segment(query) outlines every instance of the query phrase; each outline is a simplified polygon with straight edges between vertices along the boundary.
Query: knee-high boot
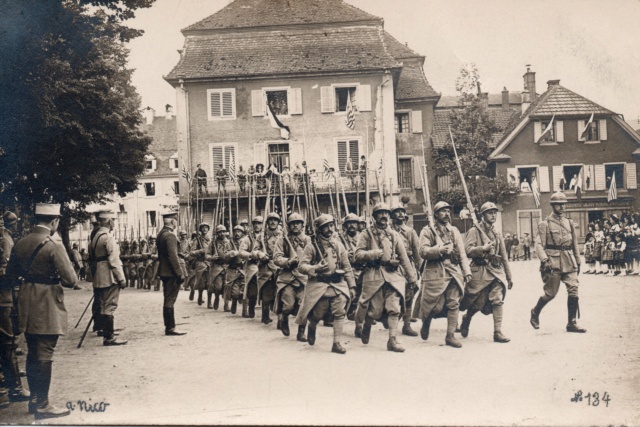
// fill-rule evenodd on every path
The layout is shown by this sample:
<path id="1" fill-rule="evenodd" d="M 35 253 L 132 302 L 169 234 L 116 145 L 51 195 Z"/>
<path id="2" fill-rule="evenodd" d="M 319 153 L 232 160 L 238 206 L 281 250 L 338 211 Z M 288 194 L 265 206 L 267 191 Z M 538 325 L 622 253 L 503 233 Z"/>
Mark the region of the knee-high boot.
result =
<path id="1" fill-rule="evenodd" d="M 460 330 L 461 336 L 465 338 L 468 336 L 470 324 L 473 316 L 477 313 L 478 310 L 471 308 L 469 308 L 466 313 L 463 317 L 462 322 L 460 326 Z"/>
<path id="2" fill-rule="evenodd" d="M 3 345 L 0 354 L 0 363 L 4 376 L 4 383 L 9 392 L 9 399 L 14 402 L 29 400 L 30 396 L 28 392 L 23 389 L 20 377 L 18 363 L 15 351 L 15 338 L 10 342 Z"/>
<path id="3" fill-rule="evenodd" d="M 36 410 L 37 405 L 38 383 L 38 378 L 40 378 L 39 368 L 39 364 L 35 360 L 31 360 L 27 355 L 26 366 L 26 376 L 29 389 L 31 393 L 30 400 L 28 406 L 28 411 L 30 414 L 34 414 Z"/>
<path id="4" fill-rule="evenodd" d="M 37 387 L 37 396 L 35 414 L 36 419 L 55 418 L 69 415 L 70 411 L 65 408 L 61 408 L 51 405 L 48 398 L 52 374 L 52 361 L 37 361 L 39 366 L 38 371 L 39 377 L 36 381 Z"/>
<path id="5" fill-rule="evenodd" d="M 587 330 L 577 325 L 577 319 L 579 311 L 579 297 L 569 296 L 568 299 L 568 323 L 566 328 L 567 332 L 583 333 L 587 333 Z"/>
<path id="6" fill-rule="evenodd" d="M 540 297 L 537 304 L 536 305 L 531 311 L 531 315 L 530 322 L 534 329 L 539 329 L 539 316 L 541 312 L 544 307 L 548 302 L 548 300 L 547 300 L 542 297 Z"/>

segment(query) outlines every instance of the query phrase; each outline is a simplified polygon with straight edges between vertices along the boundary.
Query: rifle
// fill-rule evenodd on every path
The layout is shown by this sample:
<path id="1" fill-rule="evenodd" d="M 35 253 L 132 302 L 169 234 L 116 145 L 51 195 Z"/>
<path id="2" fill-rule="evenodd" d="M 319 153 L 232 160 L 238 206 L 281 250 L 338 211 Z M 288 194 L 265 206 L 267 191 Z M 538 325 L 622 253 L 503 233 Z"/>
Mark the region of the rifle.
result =
<path id="1" fill-rule="evenodd" d="M 336 203 L 337 212 L 336 210 L 336 217 L 339 219 L 341 216 L 340 202 L 338 188 L 337 182 L 337 178 L 334 174 L 335 189 Z"/>

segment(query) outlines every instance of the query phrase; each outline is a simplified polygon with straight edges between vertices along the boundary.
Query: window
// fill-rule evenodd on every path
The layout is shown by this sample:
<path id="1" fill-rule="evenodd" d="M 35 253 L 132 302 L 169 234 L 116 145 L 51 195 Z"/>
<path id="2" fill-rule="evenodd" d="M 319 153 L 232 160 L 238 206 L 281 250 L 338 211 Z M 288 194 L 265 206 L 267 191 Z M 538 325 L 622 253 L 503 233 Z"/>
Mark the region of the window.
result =
<path id="1" fill-rule="evenodd" d="M 541 143 L 546 143 L 544 142 L 552 143 L 556 142 L 556 122 L 555 121 L 551 129 L 545 134 L 541 137 L 540 142 Z M 550 120 L 546 120 L 548 121 L 543 121 L 541 122 L 541 126 L 542 132 L 544 132 L 550 124 Z"/>
<path id="2" fill-rule="evenodd" d="M 173 188 L 174 193 L 177 195 L 181 194 L 180 193 L 179 185 L 179 181 L 174 181 Z"/>
<path id="3" fill-rule="evenodd" d="M 578 179 L 584 179 L 583 170 L 583 165 L 563 165 L 563 175 L 560 182 L 560 191 L 569 190 L 574 190 L 578 184 Z"/>
<path id="4" fill-rule="evenodd" d="M 400 189 L 412 189 L 412 158 L 405 158 L 407 159 L 400 158 L 398 166 L 398 181 Z"/>
<path id="5" fill-rule="evenodd" d="M 289 146 L 288 142 L 283 144 L 268 144 L 268 158 L 269 166 L 274 164 L 278 171 L 278 172 L 282 172 L 284 166 L 290 167 L 290 157 Z"/>
<path id="6" fill-rule="evenodd" d="M 155 183 L 151 182 L 149 182 L 144 184 L 145 188 L 145 195 L 148 196 L 155 196 L 156 189 L 155 188 Z"/>
<path id="7" fill-rule="evenodd" d="M 288 90 L 265 90 L 267 103 L 273 111 L 276 116 L 284 115 L 289 115 L 288 100 Z"/>
<path id="8" fill-rule="evenodd" d="M 605 164 L 606 185 L 606 189 L 609 189 L 614 175 L 615 175 L 615 180 L 616 188 L 624 188 L 624 170 L 625 164 Z"/>
<path id="9" fill-rule="evenodd" d="M 153 161 L 151 160 L 146 160 L 145 163 L 145 169 L 149 170 L 153 170 Z"/>
<path id="10" fill-rule="evenodd" d="M 237 161 L 235 144 L 227 143 L 212 143 L 210 146 L 210 151 L 211 155 L 210 159 L 211 171 L 211 176 L 215 176 L 216 173 L 222 166 L 228 173 L 233 161 L 234 171 L 237 167 Z"/>
<path id="11" fill-rule="evenodd" d="M 347 109 L 347 104 L 350 96 L 351 103 L 355 111 L 357 111 L 356 98 L 356 87 L 335 87 L 335 112 L 345 112 Z"/>
<path id="12" fill-rule="evenodd" d="M 179 163 L 177 158 L 172 158 L 169 160 L 170 168 L 171 169 L 175 171 L 175 170 L 179 170 Z"/>
<path id="13" fill-rule="evenodd" d="M 584 134 L 586 141 L 600 141 L 600 135 L 599 122 L 598 120 L 594 120 L 587 128 Z"/>
<path id="14" fill-rule="evenodd" d="M 517 167 L 518 175 L 517 180 L 518 187 L 521 192 L 532 192 L 531 184 L 534 178 L 537 177 L 537 167 Z"/>
<path id="15" fill-rule="evenodd" d="M 359 168 L 359 140 L 356 139 L 352 140 L 337 140 L 338 158 L 338 165 L 340 173 L 343 174 L 349 169 L 349 165 L 351 166 L 351 170 L 354 171 Z"/>
<path id="16" fill-rule="evenodd" d="M 151 227 L 154 228 L 157 226 L 157 218 L 156 211 L 147 211 L 147 228 Z"/>
<path id="17" fill-rule="evenodd" d="M 208 114 L 208 120 L 232 119 L 236 119 L 235 92 L 234 88 L 229 89 L 211 89 L 207 90 Z"/>
<path id="18" fill-rule="evenodd" d="M 410 132 L 409 123 L 409 113 L 399 113 L 395 114 L 395 129 L 396 133 L 408 133 Z"/>

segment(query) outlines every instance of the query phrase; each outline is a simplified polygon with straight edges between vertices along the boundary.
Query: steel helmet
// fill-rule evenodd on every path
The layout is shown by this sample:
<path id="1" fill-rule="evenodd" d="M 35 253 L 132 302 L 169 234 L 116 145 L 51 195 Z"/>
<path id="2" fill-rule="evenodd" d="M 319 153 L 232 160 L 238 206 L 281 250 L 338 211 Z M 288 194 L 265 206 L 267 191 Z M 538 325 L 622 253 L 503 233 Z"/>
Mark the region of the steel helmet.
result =
<path id="1" fill-rule="evenodd" d="M 447 208 L 451 209 L 451 207 L 447 202 L 441 201 L 436 203 L 433 209 L 434 209 L 434 214 L 438 212 L 438 211 L 442 209 Z"/>
<path id="2" fill-rule="evenodd" d="M 3 216 L 3 218 L 5 226 L 10 226 L 14 224 L 18 221 L 18 218 L 15 213 L 14 213 L 10 211 L 6 211 Z"/>
<path id="3" fill-rule="evenodd" d="M 289 224 L 293 222 L 300 222 L 304 223 L 305 221 L 303 217 L 299 213 L 295 212 L 291 214 L 290 214 L 287 220 L 288 225 Z"/>
<path id="4" fill-rule="evenodd" d="M 248 225 L 248 220 L 246 219 L 242 219 L 244 220 L 241 220 L 239 224 L 242 225 Z"/>
<path id="5" fill-rule="evenodd" d="M 353 213 L 349 213 L 349 214 L 345 216 L 343 220 L 343 224 L 345 224 L 348 222 L 360 222 L 360 218 L 356 215 Z"/>
<path id="6" fill-rule="evenodd" d="M 378 212 L 383 211 L 387 211 L 385 212 L 391 213 L 391 211 L 389 207 L 386 203 L 383 202 L 379 202 L 374 206 L 372 211 L 372 215 L 374 215 Z"/>
<path id="7" fill-rule="evenodd" d="M 179 234 L 179 235 L 183 236 L 181 235 L 188 235 L 187 231 L 183 230 L 181 230 Z"/>
<path id="8" fill-rule="evenodd" d="M 321 215 L 317 217 L 314 221 L 314 226 L 317 230 L 318 229 L 327 224 L 330 223 L 334 222 L 334 217 L 328 214 L 321 214 Z"/>
<path id="9" fill-rule="evenodd" d="M 359 217 L 359 221 L 357 222 L 364 224 L 366 224 L 366 220 L 365 220 L 364 216 L 360 216 L 362 217 Z"/>
<path id="10" fill-rule="evenodd" d="M 550 199 L 550 204 L 562 204 L 567 203 L 567 199 L 565 194 L 562 192 L 558 191 L 553 194 Z"/>
<path id="11" fill-rule="evenodd" d="M 255 216 L 257 217 L 253 218 L 252 223 L 258 223 L 262 224 L 264 221 L 263 217 L 261 216 Z"/>
<path id="12" fill-rule="evenodd" d="M 244 234 L 245 230 L 244 227 L 240 225 L 237 225 L 233 227 L 234 232 L 235 230 L 239 230 L 243 232 Z"/>
<path id="13" fill-rule="evenodd" d="M 395 211 L 400 210 L 404 211 L 406 214 L 406 208 L 403 206 L 399 204 L 395 204 L 392 206 L 391 213 L 393 213 Z"/>
<path id="14" fill-rule="evenodd" d="M 280 217 L 277 213 L 273 212 L 267 215 L 267 222 L 270 219 L 276 219 L 280 222 L 281 222 L 281 218 Z"/>
<path id="15" fill-rule="evenodd" d="M 221 225 L 217 225 L 216 229 L 216 233 L 222 232 L 226 232 L 227 230 L 225 226 L 220 224 Z"/>
<path id="16" fill-rule="evenodd" d="M 499 210 L 497 206 L 493 203 L 491 202 L 487 202 L 483 204 L 480 209 L 480 214 L 481 216 L 484 212 L 492 210 Z"/>
<path id="17" fill-rule="evenodd" d="M 141 246 L 143 244 L 146 244 L 146 240 L 145 239 L 141 239 L 140 242 Z"/>
<path id="18" fill-rule="evenodd" d="M 202 228 L 205 227 L 207 228 L 207 232 L 210 228 L 210 226 L 206 223 L 201 223 L 198 228 L 199 231 L 202 231 Z"/>
<path id="19" fill-rule="evenodd" d="M 149 239 L 149 241 L 155 241 L 156 239 L 156 237 L 154 236 L 150 236 Z"/>

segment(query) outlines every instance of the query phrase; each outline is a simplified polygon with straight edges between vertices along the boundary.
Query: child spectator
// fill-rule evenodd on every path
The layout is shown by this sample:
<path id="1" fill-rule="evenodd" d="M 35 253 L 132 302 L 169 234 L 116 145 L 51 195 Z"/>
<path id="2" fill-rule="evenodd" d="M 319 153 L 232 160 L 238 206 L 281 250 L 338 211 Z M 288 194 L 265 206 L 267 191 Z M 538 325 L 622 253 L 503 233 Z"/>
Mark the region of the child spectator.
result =
<path id="1" fill-rule="evenodd" d="M 584 274 L 596 274 L 594 252 L 595 248 L 595 238 L 592 233 L 588 233 L 586 237 L 586 242 L 584 248 L 584 252 L 585 262 L 588 267 Z"/>

